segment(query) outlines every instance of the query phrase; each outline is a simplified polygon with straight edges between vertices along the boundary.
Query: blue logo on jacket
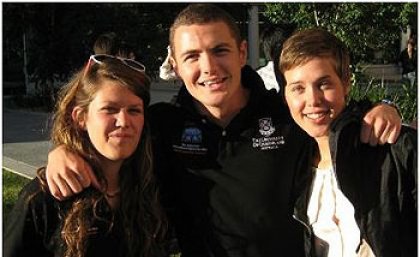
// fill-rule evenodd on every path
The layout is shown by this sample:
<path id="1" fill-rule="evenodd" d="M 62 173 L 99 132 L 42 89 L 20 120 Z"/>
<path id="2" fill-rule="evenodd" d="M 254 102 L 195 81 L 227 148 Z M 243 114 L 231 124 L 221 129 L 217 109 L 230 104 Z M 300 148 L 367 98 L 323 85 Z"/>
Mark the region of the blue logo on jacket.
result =
<path id="1" fill-rule="evenodd" d="M 188 154 L 199 155 L 203 155 L 207 153 L 207 148 L 203 146 L 202 145 L 203 137 L 202 132 L 199 128 L 193 127 L 186 127 L 183 132 L 181 138 L 181 142 L 177 142 L 172 145 L 174 151 L 179 153 Z"/>
<path id="2" fill-rule="evenodd" d="M 202 131 L 197 128 L 186 128 L 183 133 L 182 136 L 182 141 L 183 143 L 187 143 L 200 144 L 202 141 Z"/>

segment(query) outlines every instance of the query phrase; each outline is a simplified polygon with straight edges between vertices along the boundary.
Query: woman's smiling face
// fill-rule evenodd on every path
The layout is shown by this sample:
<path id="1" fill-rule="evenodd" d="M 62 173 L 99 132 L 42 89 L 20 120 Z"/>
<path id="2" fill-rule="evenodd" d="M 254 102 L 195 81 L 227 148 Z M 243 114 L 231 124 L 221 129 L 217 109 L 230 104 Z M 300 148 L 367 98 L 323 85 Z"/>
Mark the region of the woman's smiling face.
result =
<path id="1" fill-rule="evenodd" d="M 285 97 L 286 101 L 292 116 L 296 123 L 311 136 L 315 138 L 328 136 L 329 127 L 332 121 L 341 113 L 344 108 L 346 103 L 345 99 L 350 87 L 343 84 L 340 78 L 336 73 L 333 59 L 328 57 L 315 57 L 304 64 L 294 67 L 284 72 L 285 80 L 286 78 Z"/>

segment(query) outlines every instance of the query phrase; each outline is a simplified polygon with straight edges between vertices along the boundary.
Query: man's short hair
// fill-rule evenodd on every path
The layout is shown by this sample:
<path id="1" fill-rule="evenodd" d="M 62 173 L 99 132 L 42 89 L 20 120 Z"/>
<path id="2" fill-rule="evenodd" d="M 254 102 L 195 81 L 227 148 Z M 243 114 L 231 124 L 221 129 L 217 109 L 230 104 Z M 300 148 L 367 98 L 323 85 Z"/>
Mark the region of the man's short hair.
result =
<path id="1" fill-rule="evenodd" d="M 242 40 L 239 28 L 230 14 L 221 8 L 213 4 L 199 3 L 201 4 L 190 4 L 178 14 L 173 23 L 170 29 L 169 40 L 172 52 L 174 52 L 174 35 L 177 28 L 184 25 L 190 25 L 197 24 L 201 25 L 214 22 L 224 22 L 228 27 L 238 46 Z"/>

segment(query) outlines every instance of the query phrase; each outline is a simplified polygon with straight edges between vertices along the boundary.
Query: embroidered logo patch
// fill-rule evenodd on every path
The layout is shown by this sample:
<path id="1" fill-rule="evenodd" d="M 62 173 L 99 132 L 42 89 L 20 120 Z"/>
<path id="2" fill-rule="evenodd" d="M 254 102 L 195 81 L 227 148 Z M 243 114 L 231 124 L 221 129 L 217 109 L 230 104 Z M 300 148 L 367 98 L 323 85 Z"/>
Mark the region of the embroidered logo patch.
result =
<path id="1" fill-rule="evenodd" d="M 280 145 L 286 144 L 283 136 L 273 136 L 276 130 L 274 126 L 270 117 L 268 117 L 266 118 L 259 119 L 259 132 L 261 135 L 261 137 L 253 137 L 252 140 L 252 145 L 254 148 L 258 148 L 261 150 L 267 150 L 278 149 Z"/>
<path id="2" fill-rule="evenodd" d="M 268 136 L 272 135 L 275 131 L 275 129 L 272 123 L 272 122 L 271 118 L 261 118 L 263 119 L 259 119 L 259 131 L 261 134 L 262 135 L 267 137 Z"/>
<path id="3" fill-rule="evenodd" d="M 202 140 L 202 131 L 197 128 L 186 128 L 183 133 L 182 136 L 182 142 L 184 143 L 188 143 L 201 144 Z"/>
<path id="4" fill-rule="evenodd" d="M 191 154 L 199 154 L 201 155 L 206 153 L 207 152 L 207 148 L 202 147 L 202 141 L 203 139 L 202 132 L 199 128 L 193 127 L 188 127 L 184 129 L 184 130 L 181 137 L 181 141 L 180 144 L 175 144 L 174 143 L 173 148 L 175 152 Z"/>

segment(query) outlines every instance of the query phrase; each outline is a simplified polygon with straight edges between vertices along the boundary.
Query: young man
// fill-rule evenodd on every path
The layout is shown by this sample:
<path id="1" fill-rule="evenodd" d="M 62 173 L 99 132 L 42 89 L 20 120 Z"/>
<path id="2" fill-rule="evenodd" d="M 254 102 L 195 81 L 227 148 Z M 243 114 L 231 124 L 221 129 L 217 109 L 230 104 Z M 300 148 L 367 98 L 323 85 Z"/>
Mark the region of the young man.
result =
<path id="1" fill-rule="evenodd" d="M 305 141 L 305 135 L 296 133 L 287 110 L 278 97 L 266 90 L 259 75 L 246 65 L 247 53 L 247 43 L 241 39 L 239 30 L 231 16 L 217 6 L 209 4 L 193 4 L 184 9 L 177 17 L 170 31 L 171 63 L 178 76 L 184 83 L 174 104 L 160 103 L 150 108 L 152 131 L 154 135 L 155 167 L 162 184 L 163 203 L 167 211 L 170 222 L 174 226 L 183 256 L 247 256 L 251 257 L 300 256 L 304 253 L 300 228 L 291 215 L 294 196 L 292 189 L 295 167 L 303 164 L 299 159 L 301 149 Z M 49 154 L 48 178 L 51 191 L 58 197 L 68 196 L 78 192 L 96 181 L 87 165 L 78 157 L 60 147 Z M 400 120 L 393 107 L 381 106 L 379 112 L 388 118 L 372 116 L 372 124 L 381 125 L 372 134 L 383 131 L 386 139 L 398 132 Z M 370 128 L 363 136 L 369 141 Z M 390 117 L 398 122 L 388 122 Z"/>

